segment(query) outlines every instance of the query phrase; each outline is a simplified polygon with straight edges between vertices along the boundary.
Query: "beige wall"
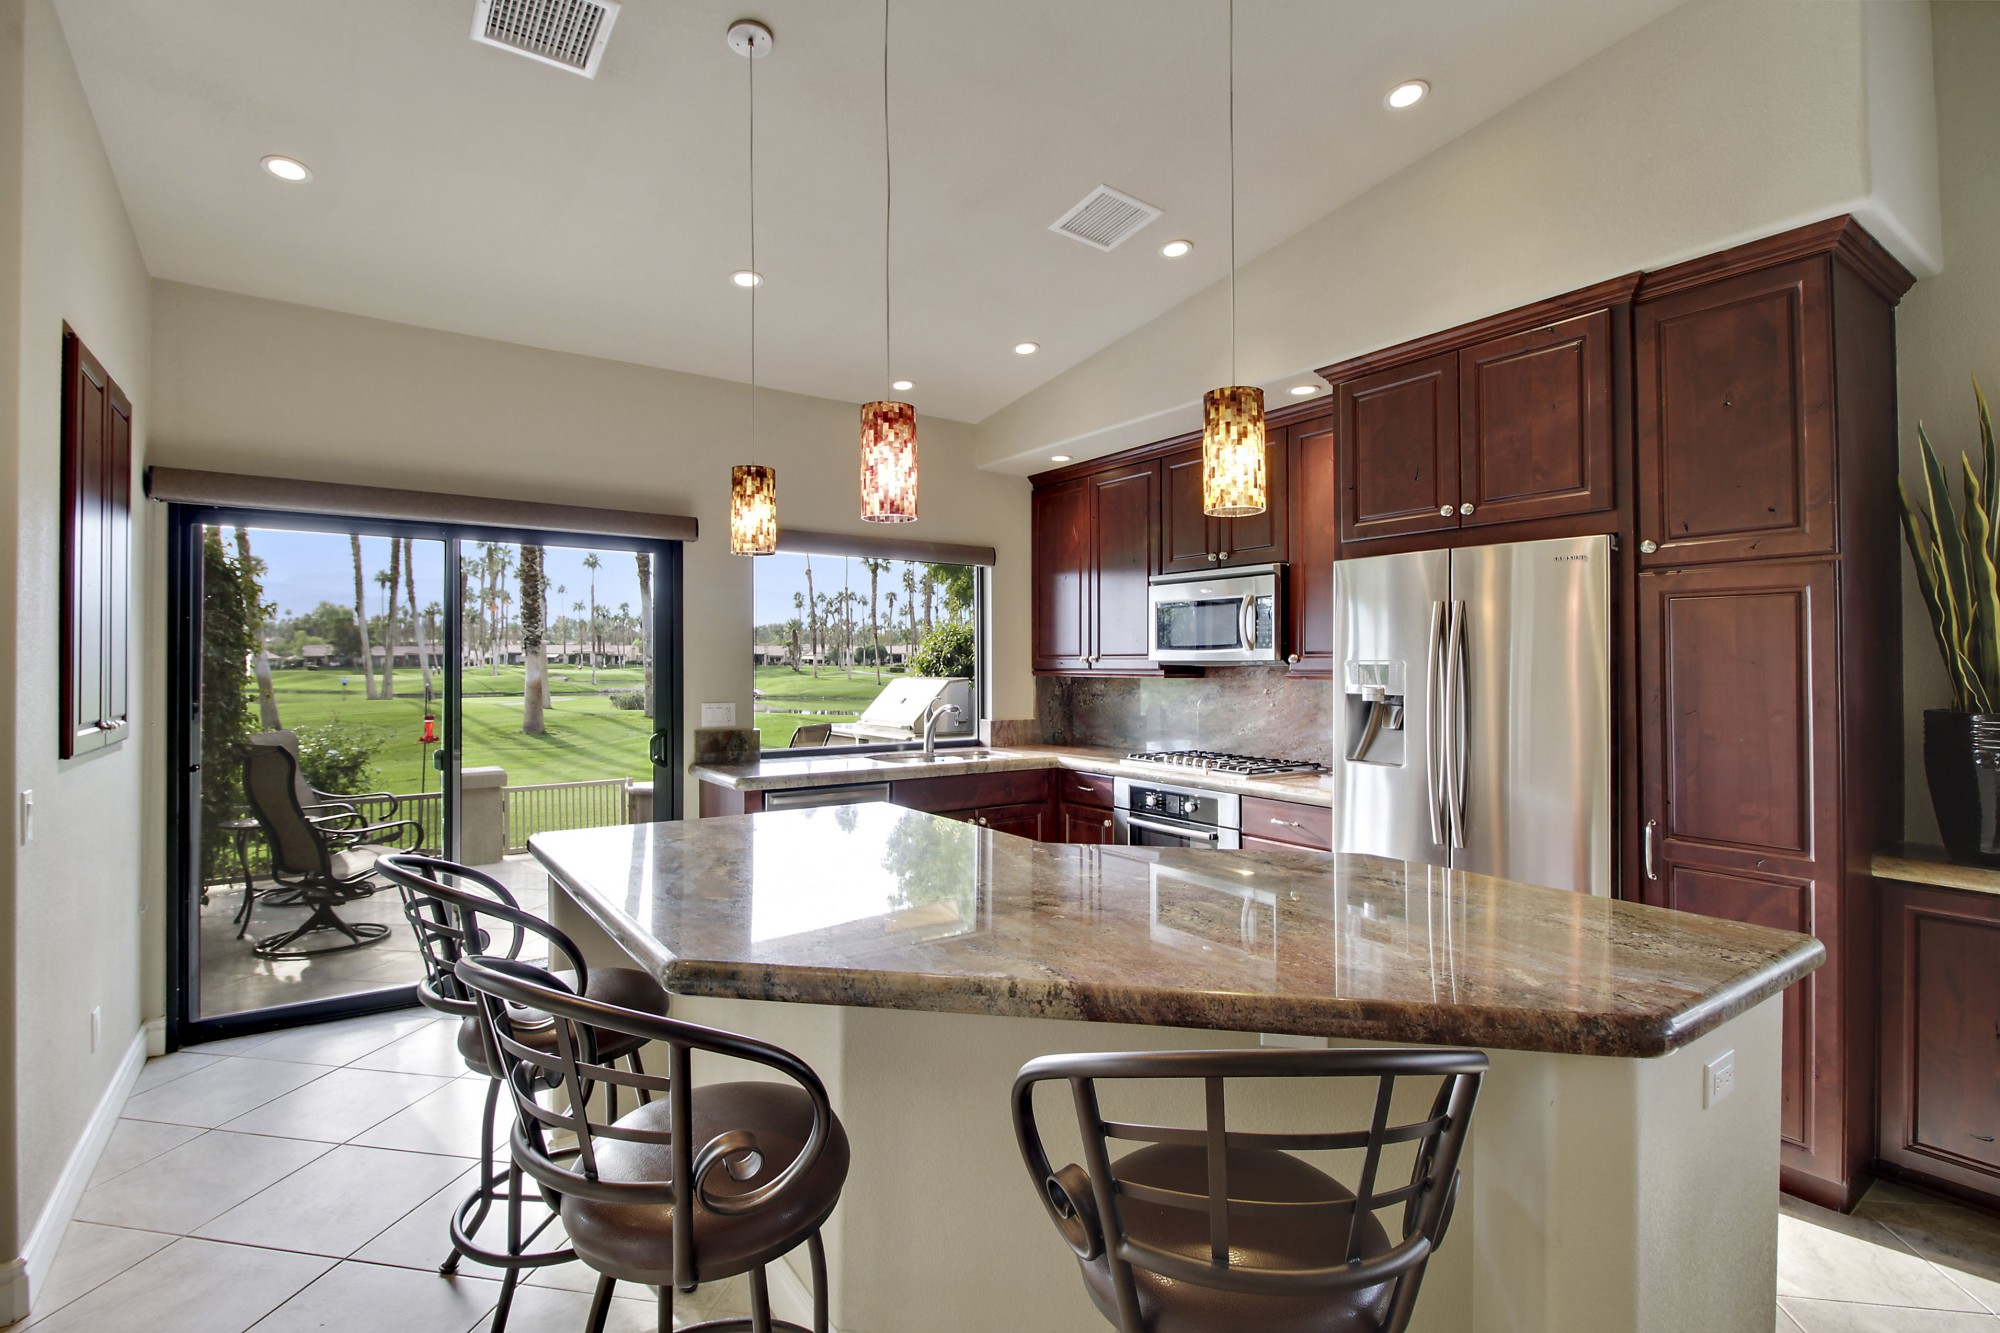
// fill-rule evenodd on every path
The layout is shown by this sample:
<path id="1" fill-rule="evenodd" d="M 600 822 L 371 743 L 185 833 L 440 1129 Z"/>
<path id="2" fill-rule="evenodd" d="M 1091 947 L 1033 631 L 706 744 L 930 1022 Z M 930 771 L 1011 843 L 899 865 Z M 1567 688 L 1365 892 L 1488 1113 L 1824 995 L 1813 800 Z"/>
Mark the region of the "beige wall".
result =
<path id="1" fill-rule="evenodd" d="M 753 561 L 727 554 L 726 526 L 729 467 L 747 460 L 745 385 L 456 335 L 161 281 L 155 285 L 153 459 L 162 464 L 682 513 L 698 518 L 703 536 L 686 551 L 686 700 L 691 723 L 700 703 L 733 701 L 747 723 L 751 702 L 749 597 Z M 999 717 L 1030 717 L 1034 705 L 1028 646 L 1028 487 L 1022 480 L 973 469 L 969 427 L 931 417 L 921 421 L 922 518 L 892 535 L 993 545 L 1000 559 L 992 581 L 994 712 Z M 811 530 L 859 532 L 856 405 L 796 395 L 766 392 L 759 396 L 757 460 L 778 467 L 781 523 Z"/>
<path id="2" fill-rule="evenodd" d="M 9 830 L 16 1089 L 8 1118 L 16 1133 L 15 1255 L 43 1209 L 93 1110 L 141 1025 L 141 932 L 157 933 L 158 915 L 142 917 L 142 884 L 156 879 L 158 838 L 145 790 L 158 779 L 157 710 L 136 656 L 131 699 L 133 737 L 115 748 L 70 763 L 57 760 L 61 325 L 67 320 L 134 401 L 136 463 L 144 459 L 151 394 L 148 277 L 49 0 L 25 0 L 0 9 L 21 32 L 19 249 L 6 252 L 20 267 L 11 339 L 19 338 L 4 520 L 13 623 L 0 622 L 13 676 L 12 788 L 34 790 L 33 841 L 25 845 Z M 133 542 L 135 590 L 151 577 L 143 513 Z M 91 1008 L 102 1009 L 103 1041 L 90 1052 Z"/>
<path id="3" fill-rule="evenodd" d="M 1938 135 L 1945 266 L 1938 276 L 1919 282 L 1904 299 L 1898 314 L 1899 398 L 1905 471 L 1917 483 L 1916 423 L 1924 422 L 1951 475 L 1957 476 L 1956 454 L 1978 451 L 1978 433 L 1971 381 L 1976 374 L 1992 401 L 2000 401 L 2000 205 L 2000 157 L 1992 95 L 1993 72 L 2000 67 L 2000 4 L 1940 3 L 1933 6 Z M 1922 711 L 1950 705 L 1948 686 L 1925 612 L 1906 559 L 1904 598 L 1905 707 L 1907 716 L 1906 825 L 1912 840 L 1935 843 L 1938 833 L 1922 767 Z"/>
<path id="4" fill-rule="evenodd" d="M 1820 218 L 1853 211 L 1916 272 L 1935 272 L 1938 253 L 1926 5 L 1825 0 L 1691 0 L 1245 265 L 1238 276 L 1241 375 L 1271 388 L 1294 383 L 1312 368 L 1605 278 L 1677 261 Z M 1026 472 L 1045 465 L 1050 450 L 1088 457 L 1198 427 L 1199 394 L 1226 376 L 1226 287 L 1218 284 L 979 423 L 978 450 L 983 465 Z M 1245 183 L 1241 207 L 1255 209 L 1255 183 Z"/>

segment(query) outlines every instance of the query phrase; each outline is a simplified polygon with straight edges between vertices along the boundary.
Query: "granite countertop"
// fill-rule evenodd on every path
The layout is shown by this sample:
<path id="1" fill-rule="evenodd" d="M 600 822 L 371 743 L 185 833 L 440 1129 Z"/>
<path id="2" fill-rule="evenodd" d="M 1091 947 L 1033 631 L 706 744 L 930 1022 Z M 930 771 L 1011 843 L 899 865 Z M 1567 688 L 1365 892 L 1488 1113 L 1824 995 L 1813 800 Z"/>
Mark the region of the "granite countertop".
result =
<path id="1" fill-rule="evenodd" d="M 1627 1057 L 1664 1055 L 1762 1001 L 1820 965 L 1824 946 L 1803 935 L 1366 856 L 1044 844 L 876 801 L 864 804 L 534 835 L 531 851 L 622 947 L 678 993 L 794 1002 L 1272 1032 Z"/>
<path id="2" fill-rule="evenodd" d="M 1331 807 L 1330 781 L 1325 773 L 1242 777 L 1127 763 L 1126 751 L 1106 748 L 1037 745 L 993 748 L 976 760 L 945 760 L 935 764 L 874 762 L 861 755 L 762 759 L 758 764 L 737 766 L 693 765 L 689 771 L 697 780 L 726 786 L 738 791 L 756 791 L 1055 768 L 1113 776 L 1147 778 L 1182 785 Z"/>
<path id="3" fill-rule="evenodd" d="M 1907 845 L 1892 852 L 1877 852 L 1871 862 L 1871 873 L 1879 878 L 2000 895 L 2000 867 L 1985 867 L 1953 863 L 1943 848 L 1917 845 Z"/>

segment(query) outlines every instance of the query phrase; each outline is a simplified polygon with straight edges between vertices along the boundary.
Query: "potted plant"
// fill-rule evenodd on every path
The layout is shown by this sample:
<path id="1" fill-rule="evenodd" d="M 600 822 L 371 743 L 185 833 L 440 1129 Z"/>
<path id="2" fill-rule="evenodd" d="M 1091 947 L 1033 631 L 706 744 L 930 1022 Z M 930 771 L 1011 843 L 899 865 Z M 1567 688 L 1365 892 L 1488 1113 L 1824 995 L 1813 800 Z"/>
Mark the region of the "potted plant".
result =
<path id="1" fill-rule="evenodd" d="M 1975 379 L 1983 469 L 1976 475 L 1971 458 L 1961 453 L 1963 512 L 1955 510 L 1946 477 L 1921 422 L 1918 427 L 1924 486 L 1920 507 L 1898 479 L 1904 531 L 1952 690 L 1952 708 L 1925 711 L 1924 751 L 1927 780 L 1944 843 L 1954 862 L 2000 865 L 2000 528 L 1996 528 L 2000 483 L 1993 426 L 1987 403 Z"/>

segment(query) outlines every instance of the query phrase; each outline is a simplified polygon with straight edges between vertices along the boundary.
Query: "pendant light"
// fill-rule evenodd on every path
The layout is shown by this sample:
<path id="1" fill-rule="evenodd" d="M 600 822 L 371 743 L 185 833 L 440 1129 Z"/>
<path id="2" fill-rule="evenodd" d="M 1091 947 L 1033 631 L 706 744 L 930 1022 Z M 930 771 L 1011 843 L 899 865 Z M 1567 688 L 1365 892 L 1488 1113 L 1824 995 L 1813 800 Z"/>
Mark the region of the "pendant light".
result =
<path id="1" fill-rule="evenodd" d="M 862 520 L 877 523 L 900 523 L 918 519 L 918 469 L 916 411 L 908 402 L 884 400 L 864 403 L 860 410 L 860 487 Z M 885 384 L 893 374 L 891 331 L 891 248 L 893 205 L 893 182 L 890 145 L 889 88 L 889 0 L 883 2 L 883 113 L 885 170 L 884 320 Z"/>
<path id="2" fill-rule="evenodd" d="M 1204 396 L 1204 423 L 1202 447 L 1203 512 L 1210 517 L 1233 518 L 1261 514 L 1267 506 L 1267 456 L 1263 390 L 1259 387 L 1234 384 L 1208 391 Z M 1236 379 L 1236 207 L 1234 19 L 1234 0 L 1230 0 L 1228 49 L 1230 213 L 1230 378 Z"/>
<path id="3" fill-rule="evenodd" d="M 768 555 L 776 552 L 778 532 L 775 468 L 753 462 L 731 468 L 730 552 L 739 555 Z M 731 25 L 726 38 L 730 47 L 749 62 L 749 273 L 756 275 L 755 107 L 754 86 L 755 62 L 770 52 L 773 38 L 766 25 L 746 19 Z M 754 460 L 756 433 L 756 306 L 758 281 L 753 277 L 747 287 L 750 302 L 749 387 L 749 452 Z"/>

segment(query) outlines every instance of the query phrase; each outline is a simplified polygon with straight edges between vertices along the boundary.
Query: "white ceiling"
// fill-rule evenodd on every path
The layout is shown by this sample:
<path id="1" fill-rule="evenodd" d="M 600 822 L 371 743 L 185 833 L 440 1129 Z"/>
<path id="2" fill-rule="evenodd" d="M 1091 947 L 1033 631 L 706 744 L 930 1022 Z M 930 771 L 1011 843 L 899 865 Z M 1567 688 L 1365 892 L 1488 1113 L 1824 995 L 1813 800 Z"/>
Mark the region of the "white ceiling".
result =
<path id="1" fill-rule="evenodd" d="M 856 402 L 882 393 L 881 7 L 842 0 L 626 0 L 595 82 L 470 41 L 472 0 L 55 0 L 150 271 L 163 278 L 546 348 L 735 379 L 747 378 L 747 297 L 725 275 L 747 264 L 746 63 L 723 44 L 724 30 L 748 9 L 775 29 L 776 51 L 758 64 L 759 383 Z M 1217 0 L 906 0 L 894 7 L 896 358 L 922 411 L 975 422 L 1227 274 L 1225 9 Z M 1678 3 L 1667 0 L 1246 0 L 1238 6 L 1239 257 L 1249 259 Z M 1164 209 L 1166 215 L 1109 255 L 1045 230 L 1101 181 Z M 1389 112 L 1381 98 L 1406 77 L 1428 78 L 1436 91 L 1413 111 Z M 305 160 L 315 180 L 286 186 L 258 168 L 271 152 Z M 1158 247 L 1176 236 L 1196 241 L 1193 255 L 1169 262 Z M 1012 354 L 1024 338 L 1042 343 L 1038 356 Z"/>

